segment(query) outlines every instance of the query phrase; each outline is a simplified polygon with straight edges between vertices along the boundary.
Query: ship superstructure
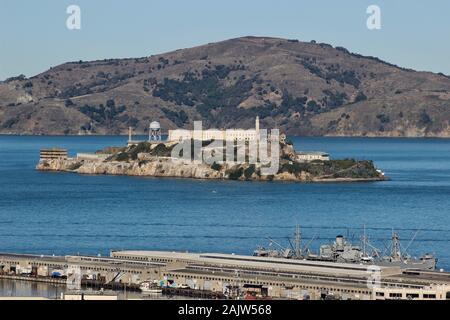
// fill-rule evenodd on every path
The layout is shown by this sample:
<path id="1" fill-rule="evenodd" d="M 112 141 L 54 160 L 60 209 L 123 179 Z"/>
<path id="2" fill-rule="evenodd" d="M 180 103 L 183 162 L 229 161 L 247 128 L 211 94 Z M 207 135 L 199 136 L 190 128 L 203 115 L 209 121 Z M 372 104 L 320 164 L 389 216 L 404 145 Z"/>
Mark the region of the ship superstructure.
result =
<path id="1" fill-rule="evenodd" d="M 253 252 L 253 256 L 266 257 L 276 257 L 280 258 L 308 260 L 361 264 L 384 266 L 398 266 L 404 269 L 436 270 L 437 259 L 431 254 L 425 254 L 417 258 L 409 255 L 407 251 L 417 235 L 417 232 L 406 248 L 402 250 L 402 246 L 398 234 L 393 231 L 390 241 L 389 251 L 387 255 L 382 255 L 378 249 L 370 243 L 369 239 L 366 233 L 366 229 L 364 226 L 364 232 L 360 239 L 361 245 L 355 245 L 350 242 L 342 235 L 338 235 L 332 243 L 320 245 L 317 255 L 313 253 L 308 244 L 302 248 L 302 241 L 300 227 L 297 225 L 293 239 L 288 240 L 290 247 L 285 247 L 273 239 L 269 237 L 270 243 L 269 248 L 260 247 Z M 314 236 L 310 242 L 314 241 Z M 278 248 L 273 249 L 274 245 Z"/>

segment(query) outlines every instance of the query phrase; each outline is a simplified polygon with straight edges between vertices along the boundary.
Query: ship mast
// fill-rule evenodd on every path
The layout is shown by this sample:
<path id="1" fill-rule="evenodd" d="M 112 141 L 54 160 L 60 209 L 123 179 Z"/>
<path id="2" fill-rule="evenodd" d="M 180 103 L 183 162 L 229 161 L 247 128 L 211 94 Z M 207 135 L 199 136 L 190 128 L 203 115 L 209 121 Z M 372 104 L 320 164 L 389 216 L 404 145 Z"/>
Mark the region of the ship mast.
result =
<path id="1" fill-rule="evenodd" d="M 391 257 L 396 260 L 400 260 L 402 258 L 400 244 L 398 234 L 393 231 L 392 232 L 392 236 L 391 253 Z"/>
<path id="2" fill-rule="evenodd" d="M 300 227 L 298 224 L 296 227 L 296 231 L 294 236 L 295 252 L 296 258 L 300 258 L 302 253 L 301 250 L 301 236 Z"/>
<path id="3" fill-rule="evenodd" d="M 363 257 L 366 257 L 367 256 L 366 247 L 367 240 L 366 229 L 366 225 L 364 224 L 363 242 Z"/>

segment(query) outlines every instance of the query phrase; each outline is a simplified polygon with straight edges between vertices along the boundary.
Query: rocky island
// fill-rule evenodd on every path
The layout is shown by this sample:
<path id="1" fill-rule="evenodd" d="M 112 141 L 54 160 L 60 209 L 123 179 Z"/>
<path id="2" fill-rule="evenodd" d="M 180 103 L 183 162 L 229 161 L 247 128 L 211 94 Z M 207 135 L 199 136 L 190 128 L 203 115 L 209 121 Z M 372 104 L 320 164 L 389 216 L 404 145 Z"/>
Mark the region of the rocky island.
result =
<path id="1" fill-rule="evenodd" d="M 141 142 L 123 147 L 111 147 L 98 151 L 94 154 L 79 154 L 74 158 L 67 158 L 67 152 L 56 149 L 41 151 L 41 158 L 35 169 L 42 171 L 70 172 L 82 174 L 141 176 L 204 179 L 238 180 L 245 181 L 280 181 L 303 182 L 348 182 L 381 181 L 386 179 L 382 171 L 378 170 L 372 161 L 361 161 L 353 159 L 300 161 L 298 155 L 289 141 L 280 141 L 279 168 L 276 174 L 270 175 L 261 174 L 261 164 L 252 164 L 247 161 L 235 164 L 226 162 L 209 164 L 173 157 L 172 151 L 179 144 L 175 142 L 156 142 Z"/>

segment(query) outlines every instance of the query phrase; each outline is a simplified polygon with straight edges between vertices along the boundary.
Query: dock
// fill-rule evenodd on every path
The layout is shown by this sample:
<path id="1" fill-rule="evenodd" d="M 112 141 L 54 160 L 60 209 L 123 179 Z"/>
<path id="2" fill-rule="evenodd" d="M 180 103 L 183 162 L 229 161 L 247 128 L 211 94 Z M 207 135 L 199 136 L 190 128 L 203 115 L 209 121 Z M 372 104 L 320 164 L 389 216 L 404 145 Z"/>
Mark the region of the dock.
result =
<path id="1" fill-rule="evenodd" d="M 246 297 L 280 299 L 342 299 L 379 300 L 395 299 L 442 300 L 450 299 L 450 272 L 407 270 L 396 267 L 378 267 L 356 264 L 260 257 L 229 254 L 207 253 L 189 253 L 154 251 L 112 251 L 108 257 L 74 255 L 58 256 L 0 253 L 0 277 L 26 277 L 31 281 L 60 281 L 71 276 L 70 272 L 75 268 L 79 271 L 82 284 L 92 287 L 118 289 L 125 287 L 139 291 L 139 284 L 145 281 L 150 281 L 160 286 L 168 294 L 181 294 L 194 297 L 208 297 L 233 299 Z M 58 280 L 51 277 L 56 273 L 60 275 Z"/>

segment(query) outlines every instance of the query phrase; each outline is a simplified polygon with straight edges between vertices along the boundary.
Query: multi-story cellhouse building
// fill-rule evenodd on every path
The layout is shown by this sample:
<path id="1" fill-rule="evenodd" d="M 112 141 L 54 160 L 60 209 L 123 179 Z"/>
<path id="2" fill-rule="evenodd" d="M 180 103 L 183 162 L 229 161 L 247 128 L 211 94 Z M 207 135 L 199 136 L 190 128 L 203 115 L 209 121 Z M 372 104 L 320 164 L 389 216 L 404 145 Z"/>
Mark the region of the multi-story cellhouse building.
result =
<path id="1" fill-rule="evenodd" d="M 260 131 L 259 117 L 256 117 L 255 128 L 247 130 L 243 129 L 225 129 L 227 130 L 219 129 L 195 130 L 187 130 L 183 129 L 169 130 L 168 135 L 168 141 L 200 140 L 201 141 L 217 140 L 228 141 L 253 141 L 258 139 Z"/>

